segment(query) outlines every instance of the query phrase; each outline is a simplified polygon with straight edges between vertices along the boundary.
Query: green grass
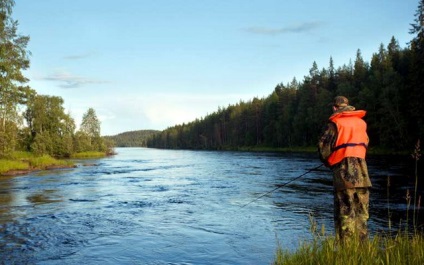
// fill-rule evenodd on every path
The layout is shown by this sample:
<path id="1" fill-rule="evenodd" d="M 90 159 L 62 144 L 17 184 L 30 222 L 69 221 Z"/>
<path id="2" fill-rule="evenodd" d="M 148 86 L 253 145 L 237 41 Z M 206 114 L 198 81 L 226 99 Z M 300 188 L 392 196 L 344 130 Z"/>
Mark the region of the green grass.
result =
<path id="1" fill-rule="evenodd" d="M 42 155 L 44 156 L 34 157 L 30 158 L 28 161 L 29 165 L 33 168 L 38 169 L 44 169 L 50 166 L 71 166 L 72 164 L 71 162 L 63 160 L 59 160 L 52 157 L 48 155 Z"/>
<path id="2" fill-rule="evenodd" d="M 6 159 L 0 159 L 0 174 L 5 173 L 12 170 L 28 170 L 29 168 L 29 164 L 21 161 L 10 160 Z"/>
<path id="3" fill-rule="evenodd" d="M 3 174 L 12 171 L 28 170 L 41 169 L 41 170 L 46 169 L 57 167 L 71 167 L 74 165 L 71 161 L 56 159 L 48 155 L 37 156 L 30 152 L 21 151 L 17 151 L 5 159 L 0 159 L 0 174 Z M 102 152 L 83 152 L 72 155 L 72 158 L 84 159 L 91 158 L 101 158 L 106 157 L 106 153 Z"/>
<path id="4" fill-rule="evenodd" d="M 69 161 L 56 159 L 48 155 L 38 156 L 34 155 L 33 153 L 29 152 L 17 151 L 19 152 L 14 152 L 11 156 L 6 159 L 0 159 L 0 174 L 3 174 L 12 171 L 28 170 L 41 169 L 46 169 L 53 166 L 62 167 L 68 167 L 73 166 L 73 163 Z"/>
<path id="5" fill-rule="evenodd" d="M 302 243 L 296 251 L 292 252 L 283 250 L 280 245 L 277 249 L 274 265 L 297 265 L 308 264 L 312 265 L 319 264 L 323 265 L 328 264 L 353 265 L 361 264 L 374 265 L 404 264 L 419 265 L 424 264 L 424 238 L 422 234 L 409 235 L 402 232 L 395 237 L 391 237 L 387 235 L 377 235 L 365 241 L 355 240 L 341 244 L 336 242 L 335 238 L 330 236 L 320 239 L 315 238 L 312 242 L 306 243 Z"/>
<path id="6" fill-rule="evenodd" d="M 77 153 L 72 155 L 72 158 L 78 158 L 76 159 L 85 158 L 101 158 L 106 157 L 106 153 L 102 152 L 97 152 L 91 151 L 89 152 L 83 152 Z"/>

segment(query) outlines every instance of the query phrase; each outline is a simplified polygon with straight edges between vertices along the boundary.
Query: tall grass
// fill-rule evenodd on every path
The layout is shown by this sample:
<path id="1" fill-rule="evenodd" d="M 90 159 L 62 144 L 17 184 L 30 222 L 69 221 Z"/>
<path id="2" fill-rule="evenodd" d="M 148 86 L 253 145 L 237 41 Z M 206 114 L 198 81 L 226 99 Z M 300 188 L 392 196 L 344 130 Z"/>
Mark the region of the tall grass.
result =
<path id="1" fill-rule="evenodd" d="M 72 164 L 71 162 L 63 160 L 59 160 L 52 157 L 48 155 L 42 155 L 44 156 L 33 157 L 28 160 L 28 162 L 32 168 L 39 169 L 44 169 L 51 166 L 62 166 L 66 167 L 67 166 L 71 166 Z"/>
<path id="2" fill-rule="evenodd" d="M 69 161 L 56 159 L 48 155 L 37 156 L 30 152 L 19 151 L 12 154 L 6 159 L 0 159 L 0 174 L 4 174 L 13 171 L 29 170 L 40 169 L 45 169 L 51 167 L 69 167 L 73 166 L 73 163 Z"/>
<path id="3" fill-rule="evenodd" d="M 273 265 L 288 265 L 317 264 L 327 265 L 325 264 L 355 265 L 359 264 L 376 265 L 403 264 L 420 265 L 424 264 L 424 239 L 422 235 L 416 234 L 410 236 L 407 234 L 399 233 L 395 238 L 388 235 L 377 235 L 367 240 L 363 241 L 356 239 L 341 244 L 334 239 L 331 235 L 321 240 L 315 238 L 312 242 L 306 243 L 302 243 L 298 249 L 294 252 L 290 252 L 278 247 L 275 260 Z"/>
<path id="4" fill-rule="evenodd" d="M 420 140 L 418 140 L 416 144 L 414 152 L 412 153 L 412 157 L 415 161 L 415 179 L 414 198 L 414 202 L 413 219 L 413 223 L 414 229 L 416 229 L 418 221 L 417 218 L 417 207 L 419 210 L 420 200 L 418 200 L 418 205 L 417 202 L 417 197 L 418 177 L 418 162 L 420 158 L 421 154 L 420 151 Z"/>
<path id="5" fill-rule="evenodd" d="M 8 172 L 12 170 L 28 170 L 29 168 L 29 164 L 21 161 L 17 161 L 4 159 L 0 159 L 0 174 L 2 174 Z"/>
<path id="6" fill-rule="evenodd" d="M 106 156 L 106 153 L 104 152 L 97 152 L 92 151 L 88 152 L 84 152 L 76 153 L 71 156 L 73 158 L 102 158 Z"/>
<path id="7" fill-rule="evenodd" d="M 328 264 L 353 265 L 361 264 L 372 265 L 408 264 L 413 265 L 424 265 L 424 235 L 417 229 L 418 222 L 417 218 L 420 207 L 420 197 L 417 198 L 418 174 L 418 161 L 420 157 L 420 141 L 418 141 L 412 156 L 415 160 L 415 184 L 413 198 L 413 224 L 414 230 L 412 233 L 408 231 L 409 223 L 409 210 L 412 198 L 409 190 L 407 190 L 406 199 L 407 206 L 406 213 L 406 223 L 405 230 L 400 229 L 395 236 L 392 236 L 391 225 L 391 217 L 389 199 L 389 194 L 390 178 L 387 179 L 387 199 L 389 219 L 389 234 L 381 233 L 364 240 L 354 237 L 346 241 L 340 242 L 333 236 L 326 236 L 323 228 L 321 233 L 316 232 L 317 223 L 310 217 L 311 229 L 314 239 L 310 242 L 302 242 L 296 251 L 292 252 L 283 249 L 280 245 L 277 247 L 274 265 L 300 265 L 304 264 L 313 265 L 324 265 Z"/>

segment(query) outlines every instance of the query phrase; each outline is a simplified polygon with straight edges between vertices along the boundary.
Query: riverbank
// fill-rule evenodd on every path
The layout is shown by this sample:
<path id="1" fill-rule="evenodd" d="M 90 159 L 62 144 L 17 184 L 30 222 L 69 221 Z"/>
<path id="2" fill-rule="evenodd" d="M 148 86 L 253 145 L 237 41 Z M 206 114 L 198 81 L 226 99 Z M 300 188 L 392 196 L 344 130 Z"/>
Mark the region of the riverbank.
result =
<path id="1" fill-rule="evenodd" d="M 29 152 L 14 152 L 9 158 L 5 159 L 0 159 L 0 176 L 9 176 L 24 175 L 35 171 L 44 170 L 60 169 L 75 168 L 77 167 L 73 161 L 68 159 L 57 159 L 52 157 L 48 155 L 37 156 Z M 71 159 L 78 159 L 99 158 L 106 157 L 107 154 L 100 152 L 83 152 L 81 153 L 77 153 L 71 156 Z"/>

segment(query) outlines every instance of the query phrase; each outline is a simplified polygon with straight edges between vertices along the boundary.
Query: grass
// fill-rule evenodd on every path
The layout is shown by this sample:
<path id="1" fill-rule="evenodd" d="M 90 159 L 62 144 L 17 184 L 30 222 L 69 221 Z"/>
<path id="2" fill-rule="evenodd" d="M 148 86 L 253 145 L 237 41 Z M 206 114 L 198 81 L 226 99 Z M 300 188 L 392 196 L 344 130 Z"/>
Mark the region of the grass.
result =
<path id="1" fill-rule="evenodd" d="M 0 174 L 4 174 L 9 172 L 16 171 L 32 170 L 41 169 L 45 169 L 61 167 L 71 167 L 74 165 L 71 161 L 56 159 L 48 155 L 37 156 L 31 152 L 17 151 L 10 156 L 5 159 L 0 159 Z M 104 152 L 82 152 L 72 155 L 72 158 L 82 159 L 93 158 L 102 158 L 107 156 Z"/>
<path id="2" fill-rule="evenodd" d="M 313 242 L 301 244 L 299 248 L 294 252 L 285 251 L 279 246 L 277 250 L 274 265 L 283 265 L 320 264 L 324 265 L 329 264 L 352 265 L 363 264 L 371 265 L 408 264 L 414 265 L 415 264 L 420 265 L 424 264 L 424 236 L 420 234 L 409 235 L 401 232 L 393 238 L 387 235 L 377 235 L 365 241 L 355 240 L 341 244 L 336 242 L 335 238 L 329 236 L 322 239 L 315 238 Z"/>
<path id="3" fill-rule="evenodd" d="M 42 155 L 44 156 L 33 157 L 28 160 L 28 162 L 32 168 L 37 169 L 44 169 L 51 166 L 62 166 L 66 167 L 67 166 L 71 166 L 72 164 L 71 162 L 63 160 L 59 160 L 52 157 L 48 155 Z"/>
<path id="4" fill-rule="evenodd" d="M 85 158 L 101 158 L 106 157 L 106 153 L 102 152 L 97 152 L 91 151 L 89 152 L 83 152 L 77 153 L 72 155 L 72 158 L 78 158 L 76 159 Z"/>
<path id="5" fill-rule="evenodd" d="M 12 170 L 28 170 L 29 168 L 29 164 L 21 161 L 17 161 L 5 159 L 0 159 L 0 174 L 11 171 Z"/>
<path id="6" fill-rule="evenodd" d="M 28 152 L 18 151 L 19 152 L 14 152 L 11 156 L 6 159 L 0 159 L 0 174 L 2 174 L 13 171 L 29 170 L 42 169 L 46 169 L 50 167 L 69 167 L 73 166 L 73 163 L 69 161 L 56 159 L 48 155 L 37 156 L 32 153 Z"/>

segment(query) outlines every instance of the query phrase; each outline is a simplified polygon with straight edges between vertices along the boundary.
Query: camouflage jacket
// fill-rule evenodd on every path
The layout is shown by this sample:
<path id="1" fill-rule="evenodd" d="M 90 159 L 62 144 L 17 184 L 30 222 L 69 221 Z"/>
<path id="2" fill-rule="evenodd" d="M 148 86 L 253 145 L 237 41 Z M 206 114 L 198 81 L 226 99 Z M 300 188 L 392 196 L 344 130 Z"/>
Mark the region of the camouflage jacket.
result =
<path id="1" fill-rule="evenodd" d="M 356 188 L 371 187 L 372 185 L 368 173 L 367 164 L 365 160 L 360 158 L 352 157 L 347 157 L 337 164 L 332 166 L 331 168 L 333 172 L 333 185 L 336 190 L 342 190 L 352 188 Z M 335 124 L 329 121 L 326 128 L 319 141 L 318 146 L 319 156 L 321 161 L 328 167 L 327 159 L 331 154 L 337 138 L 337 128 Z"/>

